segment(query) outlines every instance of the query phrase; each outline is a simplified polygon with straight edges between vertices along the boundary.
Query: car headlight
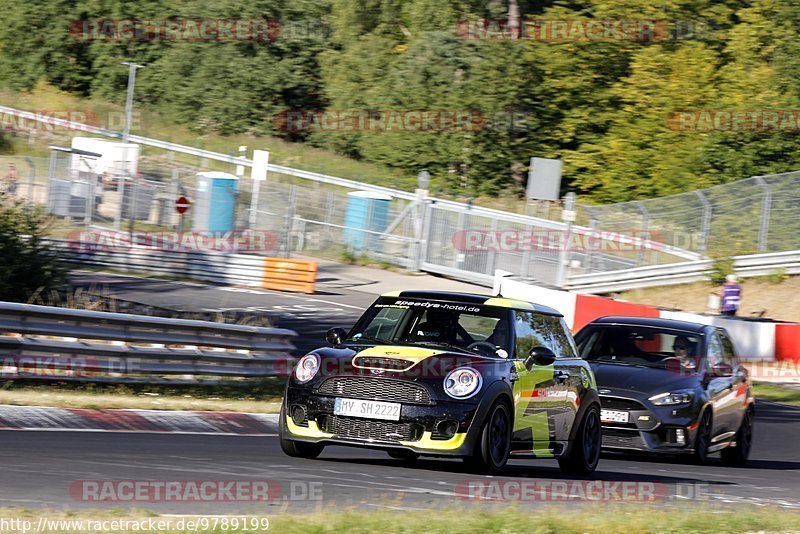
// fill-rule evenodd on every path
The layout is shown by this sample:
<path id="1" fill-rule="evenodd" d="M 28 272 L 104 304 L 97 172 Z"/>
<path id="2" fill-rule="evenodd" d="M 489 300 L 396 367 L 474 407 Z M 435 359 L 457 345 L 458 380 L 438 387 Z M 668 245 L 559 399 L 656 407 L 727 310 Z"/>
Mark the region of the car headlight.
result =
<path id="1" fill-rule="evenodd" d="M 302 357 L 299 361 L 295 369 L 295 377 L 298 382 L 305 383 L 312 379 L 316 374 L 320 366 L 320 360 L 318 356 L 314 354 L 309 354 Z"/>
<path id="2" fill-rule="evenodd" d="M 444 390 L 450 396 L 457 399 L 465 399 L 474 395 L 480 388 L 482 382 L 482 378 L 479 372 L 473 368 L 463 367 L 454 370 L 449 373 L 444 380 Z"/>
<path id="3" fill-rule="evenodd" d="M 649 399 L 653 404 L 658 406 L 673 405 L 686 404 L 691 402 L 693 398 L 693 393 L 689 390 L 683 390 L 685 391 L 666 392 L 650 397 Z"/>

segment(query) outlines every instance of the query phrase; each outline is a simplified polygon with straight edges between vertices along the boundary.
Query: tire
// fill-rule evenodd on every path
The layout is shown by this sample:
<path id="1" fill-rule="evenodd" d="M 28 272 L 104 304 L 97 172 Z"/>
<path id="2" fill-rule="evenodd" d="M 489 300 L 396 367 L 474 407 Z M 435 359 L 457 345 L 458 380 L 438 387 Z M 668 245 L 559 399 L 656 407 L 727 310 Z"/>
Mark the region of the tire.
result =
<path id="1" fill-rule="evenodd" d="M 745 413 L 741 424 L 735 437 L 736 446 L 729 446 L 721 451 L 721 457 L 723 465 L 734 466 L 742 466 L 746 464 L 751 450 L 752 444 L 754 420 L 754 412 L 752 408 L 748 408 Z"/>
<path id="2" fill-rule="evenodd" d="M 594 472 L 599 462 L 602 443 L 602 435 L 599 409 L 598 405 L 592 405 L 586 412 L 581 422 L 570 451 L 568 455 L 558 460 L 562 473 L 572 475 L 587 476 Z"/>
<path id="3" fill-rule="evenodd" d="M 284 438 L 287 431 L 285 429 L 285 405 L 282 405 L 279 418 L 279 440 L 282 451 L 288 456 L 300 458 L 313 459 L 319 456 L 324 449 L 324 445 L 313 443 L 299 442 Z"/>
<path id="4" fill-rule="evenodd" d="M 394 449 L 386 451 L 391 458 L 410 462 L 418 459 L 420 455 L 416 452 L 403 449 Z"/>
<path id="5" fill-rule="evenodd" d="M 490 409 L 480 433 L 479 438 L 472 455 L 463 459 L 471 469 L 481 473 L 490 474 L 496 474 L 500 472 L 508 461 L 510 450 L 512 426 L 512 421 L 508 405 L 502 401 L 496 401 Z"/>
<path id="6" fill-rule="evenodd" d="M 710 408 L 706 408 L 702 413 L 697 430 L 697 435 L 695 439 L 693 458 L 694 462 L 698 464 L 703 464 L 707 462 L 709 454 L 708 451 L 712 436 L 712 426 L 713 416 Z"/>

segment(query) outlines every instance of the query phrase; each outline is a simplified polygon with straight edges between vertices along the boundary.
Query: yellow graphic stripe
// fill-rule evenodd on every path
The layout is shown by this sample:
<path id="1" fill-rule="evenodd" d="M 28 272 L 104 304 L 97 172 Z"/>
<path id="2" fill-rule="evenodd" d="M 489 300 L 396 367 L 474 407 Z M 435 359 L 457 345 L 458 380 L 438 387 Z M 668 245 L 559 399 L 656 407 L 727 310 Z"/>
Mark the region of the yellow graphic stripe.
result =
<path id="1" fill-rule="evenodd" d="M 515 361 L 516 370 L 520 377 L 515 383 L 513 389 L 515 408 L 514 431 L 530 428 L 533 442 L 537 455 L 545 457 L 552 454 L 539 449 L 544 442 L 549 445 L 551 435 L 547 408 L 551 405 L 552 401 L 542 394 L 546 392 L 546 386 L 552 384 L 554 373 L 554 365 L 544 367 L 534 366 L 529 372 L 521 361 Z"/>
<path id="2" fill-rule="evenodd" d="M 393 346 L 376 346 L 368 348 L 358 353 L 354 358 L 371 357 L 391 358 L 403 360 L 416 364 L 430 357 L 441 354 L 445 351 L 424 348 L 419 347 Z"/>
<path id="3" fill-rule="evenodd" d="M 403 290 L 396 290 L 398 291 L 393 291 L 385 293 L 384 293 L 380 296 L 385 297 L 398 297 L 401 295 L 402 291 Z"/>
<path id="4" fill-rule="evenodd" d="M 403 441 L 399 444 L 419 449 L 436 450 L 451 450 L 459 448 L 465 441 L 467 434 L 465 433 L 458 433 L 448 440 L 434 440 L 431 438 L 432 434 L 431 432 L 424 432 L 422 438 L 417 441 Z"/>
<path id="5" fill-rule="evenodd" d="M 528 302 L 520 300 L 501 297 L 488 298 L 484 303 L 485 305 L 518 309 L 521 309 L 533 311 L 535 310 L 534 305 Z"/>
<path id="6" fill-rule="evenodd" d="M 287 428 L 291 434 L 303 437 L 314 438 L 328 438 L 333 437 L 334 434 L 327 433 L 320 430 L 316 422 L 317 421 L 308 421 L 308 427 L 302 427 L 294 424 L 290 417 L 286 419 Z"/>

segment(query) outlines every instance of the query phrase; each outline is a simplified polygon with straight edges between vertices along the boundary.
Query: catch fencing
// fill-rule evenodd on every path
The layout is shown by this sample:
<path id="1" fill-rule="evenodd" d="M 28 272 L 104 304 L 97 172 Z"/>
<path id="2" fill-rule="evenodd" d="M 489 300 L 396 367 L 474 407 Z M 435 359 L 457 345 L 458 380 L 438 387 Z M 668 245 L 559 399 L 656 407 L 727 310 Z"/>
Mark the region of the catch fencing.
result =
<path id="1" fill-rule="evenodd" d="M 261 231 L 269 235 L 258 248 L 240 253 L 291 258 L 295 255 L 352 261 L 362 258 L 411 270 L 423 270 L 488 285 L 496 268 L 551 286 L 590 288 L 586 281 L 607 272 L 609 277 L 636 269 L 676 269 L 686 272 L 708 255 L 729 256 L 800 249 L 800 172 L 750 179 L 687 194 L 627 203 L 597 206 L 577 205 L 575 222 L 569 230 L 572 246 L 565 251 L 556 242 L 568 235 L 565 223 L 420 196 L 394 196 L 373 191 L 365 215 L 353 227 L 353 196 L 357 191 L 316 182 L 297 184 L 282 175 L 271 174 L 254 200 L 250 179 L 240 179 L 233 229 L 238 232 Z M 16 158 L 18 173 L 16 196 L 22 200 L 46 205 L 49 212 L 74 225 L 60 236 L 73 241 L 89 228 L 119 232 L 170 232 L 191 231 L 193 223 L 191 208 L 183 218 L 174 209 L 178 197 L 196 198 L 195 175 L 200 169 L 168 169 L 160 176 L 105 176 L 99 186 L 90 174 L 75 171 L 70 166 L 67 154 L 50 158 Z M 497 237 L 498 244 L 506 235 L 547 237 L 528 247 L 466 242 L 464 236 Z M 193 278 L 223 283 L 233 278 L 203 277 L 204 262 L 200 261 L 191 269 Z M 214 250 L 186 250 L 199 253 L 198 260 L 223 261 L 210 255 Z M 565 262 L 564 279 L 559 279 L 559 262 Z M 691 274 L 705 276 L 707 266 Z M 11 158 L 1 157 L 0 170 Z M 596 248 L 584 246 L 593 239 Z M 618 246 L 627 240 L 629 247 Z"/>
<path id="2" fill-rule="evenodd" d="M 252 166 L 252 160 L 132 135 L 131 142 L 199 158 L 196 166 L 173 165 L 171 156 L 138 175 L 92 176 L 91 171 L 72 168 L 67 154 L 56 154 L 47 161 L 16 157 L 16 197 L 40 204 L 72 225 L 71 230 L 96 227 L 118 231 L 181 231 L 193 229 L 193 210 L 181 218 L 174 209 L 178 197 L 196 198 L 195 173 L 226 165 L 231 172 L 241 171 L 233 227 L 236 232 L 269 232 L 275 239 L 264 240 L 262 248 L 244 253 L 286 257 L 301 255 L 351 261 L 360 259 L 451 276 L 488 285 L 496 268 L 513 272 L 544 285 L 565 287 L 579 284 L 581 276 L 699 261 L 709 258 L 800 250 L 800 172 L 757 177 L 679 195 L 610 205 L 577 204 L 573 222 L 521 215 L 427 196 L 427 192 L 413 193 L 273 164 L 268 165 L 268 178 L 257 193 L 242 169 Z M 120 133 L 50 118 L 64 127 L 117 139 Z M 37 120 L 34 114 L 1 106 L 1 111 Z M 359 207 L 353 199 L 365 191 L 369 200 Z M 10 159 L 0 157 L 0 175 Z M 547 214 L 565 215 L 562 205 Z"/>

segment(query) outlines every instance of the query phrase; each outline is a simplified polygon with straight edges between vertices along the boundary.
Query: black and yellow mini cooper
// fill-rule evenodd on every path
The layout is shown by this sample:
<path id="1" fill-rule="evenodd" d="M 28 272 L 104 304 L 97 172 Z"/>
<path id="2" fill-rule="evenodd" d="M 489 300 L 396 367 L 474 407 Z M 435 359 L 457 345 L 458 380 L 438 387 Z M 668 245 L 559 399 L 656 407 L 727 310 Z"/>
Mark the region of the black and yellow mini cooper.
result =
<path id="1" fill-rule="evenodd" d="M 576 345 L 560 313 L 548 307 L 508 298 L 445 292 L 401 291 L 383 294 L 362 316 L 349 333 L 339 327 L 328 330 L 327 339 L 332 346 L 314 350 L 299 360 L 287 383 L 280 419 L 280 443 L 287 455 L 314 459 L 328 445 L 347 445 L 386 450 L 393 459 L 414 460 L 420 455 L 462 457 L 478 471 L 499 472 L 511 458 L 556 458 L 563 472 L 588 476 L 597 467 L 601 446 L 600 405 L 594 376 L 589 365 L 578 356 Z"/>

